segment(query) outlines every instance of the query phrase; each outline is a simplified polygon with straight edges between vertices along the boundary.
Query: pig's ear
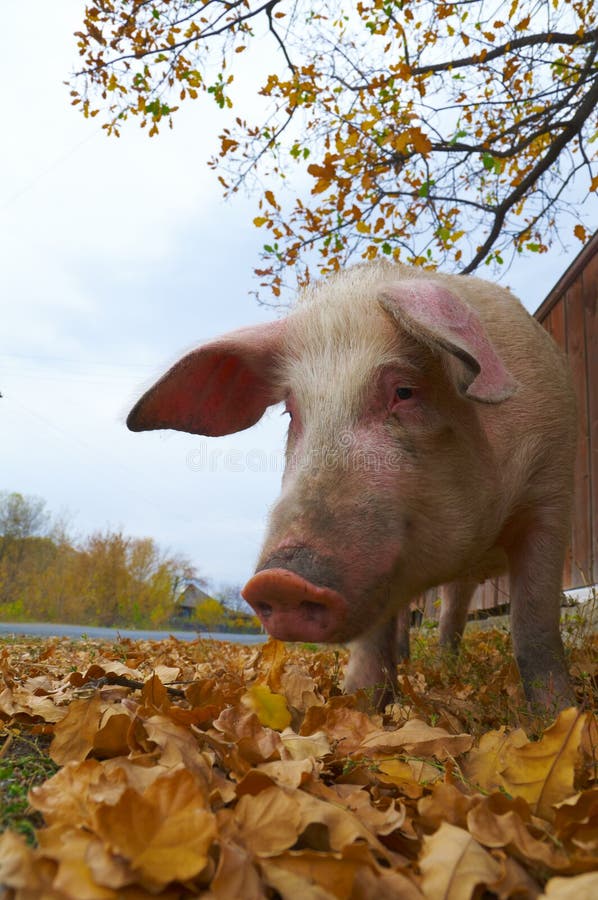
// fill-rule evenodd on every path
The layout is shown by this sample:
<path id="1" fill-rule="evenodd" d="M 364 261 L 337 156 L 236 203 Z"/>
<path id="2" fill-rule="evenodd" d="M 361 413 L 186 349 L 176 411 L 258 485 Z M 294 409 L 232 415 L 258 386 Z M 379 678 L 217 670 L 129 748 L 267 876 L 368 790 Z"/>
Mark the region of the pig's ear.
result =
<path id="1" fill-rule="evenodd" d="M 267 407 L 282 400 L 276 387 L 276 362 L 282 350 L 285 322 L 274 323 L 241 329 L 218 338 L 192 351 L 183 357 L 150 388 L 135 405 L 127 419 L 127 427 L 133 431 L 169 429 L 210 436 L 220 436 L 249 428 L 261 418 Z"/>
<path id="2" fill-rule="evenodd" d="M 441 347 L 464 364 L 461 368 L 465 376 L 458 379 L 460 389 L 468 398 L 487 403 L 498 403 L 510 397 L 516 391 L 517 383 L 507 370 L 486 332 L 477 312 L 436 280 L 414 279 L 400 282 L 385 289 L 381 301 L 382 305 L 409 333 L 432 346 Z"/>

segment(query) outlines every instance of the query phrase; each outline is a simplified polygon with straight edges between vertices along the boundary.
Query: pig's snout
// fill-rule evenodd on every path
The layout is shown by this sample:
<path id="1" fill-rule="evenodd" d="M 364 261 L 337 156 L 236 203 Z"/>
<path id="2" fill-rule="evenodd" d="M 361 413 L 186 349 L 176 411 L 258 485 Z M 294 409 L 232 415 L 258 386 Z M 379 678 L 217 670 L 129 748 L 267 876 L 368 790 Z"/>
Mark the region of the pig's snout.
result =
<path id="1" fill-rule="evenodd" d="M 347 602 L 337 590 L 324 584 L 317 584 L 296 569 L 306 569 L 306 559 L 304 553 L 297 549 L 276 554 L 248 581 L 242 592 L 243 597 L 252 607 L 268 633 L 279 640 L 327 642 L 337 640 L 343 632 L 348 610 Z"/>

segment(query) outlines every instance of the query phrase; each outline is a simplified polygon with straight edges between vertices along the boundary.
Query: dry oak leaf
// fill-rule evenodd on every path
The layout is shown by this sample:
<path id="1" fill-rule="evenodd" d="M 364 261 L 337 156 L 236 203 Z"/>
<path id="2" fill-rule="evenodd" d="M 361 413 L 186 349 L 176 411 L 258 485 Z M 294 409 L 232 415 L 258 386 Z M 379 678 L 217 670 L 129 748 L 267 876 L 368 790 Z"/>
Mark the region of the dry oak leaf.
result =
<path id="1" fill-rule="evenodd" d="M 287 645 L 283 642 L 270 637 L 267 642 L 261 646 L 251 660 L 249 665 L 254 666 L 261 672 L 266 675 L 265 680 L 271 691 L 276 693 L 280 692 L 282 674 L 288 659 Z"/>
<path id="2" fill-rule="evenodd" d="M 298 760 L 274 761 L 260 764 L 258 772 L 271 778 L 273 783 L 295 789 L 308 782 L 318 778 L 321 772 L 322 765 L 312 758 Z"/>
<path id="3" fill-rule="evenodd" d="M 155 760 L 151 754 L 135 755 L 132 759 L 121 757 L 101 762 L 107 779 L 125 777 L 127 787 L 134 789 L 138 793 L 143 793 L 152 784 L 165 773 L 165 769 L 159 764 L 155 764 Z M 101 801 L 109 803 L 113 802 L 108 794 L 102 794 Z M 100 789 L 98 786 L 97 791 L 94 789 L 92 796 L 95 798 Z M 201 779 L 197 778 L 198 783 L 201 783 Z"/>
<path id="4" fill-rule="evenodd" d="M 155 893 L 172 881 L 192 879 L 206 867 L 210 847 L 216 835 L 215 819 L 211 811 L 205 808 L 204 793 L 190 773 L 182 768 L 161 776 L 141 795 L 129 787 L 114 805 L 103 805 L 95 811 L 95 830 L 113 852 L 124 858 L 136 874 L 140 885 Z"/>
<path id="5" fill-rule="evenodd" d="M 253 684 L 241 698 L 241 703 L 256 714 L 261 724 L 274 730 L 281 731 L 290 725 L 291 715 L 287 705 L 285 697 L 281 694 L 272 692 L 267 684 Z"/>
<path id="6" fill-rule="evenodd" d="M 323 731 L 318 731 L 308 735 L 298 735 L 290 728 L 286 728 L 280 733 L 280 737 L 284 750 L 282 758 L 296 760 L 303 760 L 311 758 L 320 759 L 331 752 L 329 740 Z"/>
<path id="7" fill-rule="evenodd" d="M 317 779 L 320 771 L 318 764 L 313 760 L 302 760 L 300 761 L 273 761 L 269 763 L 263 763 L 259 767 L 251 769 L 244 774 L 234 789 L 234 795 L 240 797 L 246 794 L 256 795 L 275 784 L 294 790 L 309 783 L 311 786 L 318 783 Z"/>
<path id="8" fill-rule="evenodd" d="M 568 878 L 560 877 L 554 877 L 547 882 L 544 893 L 539 900 L 543 898 L 549 898 L 549 900 L 595 900 L 598 896 L 598 872 L 590 872 Z"/>
<path id="9" fill-rule="evenodd" d="M 244 848 L 233 842 L 219 839 L 219 858 L 218 865 L 215 875 L 210 884 L 210 895 L 219 900 L 232 900 L 236 898 L 244 900 L 265 900 L 266 896 L 261 878 L 253 862 L 253 856 Z"/>
<path id="10" fill-rule="evenodd" d="M 524 731 L 520 729 L 507 733 L 503 725 L 500 729 L 488 732 L 481 737 L 478 747 L 472 749 L 464 760 L 461 767 L 464 774 L 470 781 L 484 790 L 489 792 L 503 786 L 501 774 L 507 764 L 507 757 L 510 750 L 520 748 L 528 743 L 528 739 Z"/>
<path id="11" fill-rule="evenodd" d="M 497 812 L 492 809 L 492 802 L 496 800 L 510 802 L 500 794 L 485 799 L 473 806 L 467 815 L 467 827 L 472 837 L 485 846 L 491 848 L 505 848 L 508 853 L 522 859 L 542 864 L 551 869 L 561 869 L 567 866 L 569 861 L 568 857 L 553 841 L 545 842 L 534 837 L 529 831 L 524 821 L 515 809 L 510 809 L 503 812 Z"/>
<path id="12" fill-rule="evenodd" d="M 422 796 L 424 789 L 423 785 L 432 783 L 443 777 L 443 773 L 437 768 L 422 761 L 411 760 L 405 761 L 395 757 L 375 756 L 374 760 L 376 767 L 376 778 L 381 783 L 394 785 L 400 790 L 401 794 L 412 799 L 417 799 Z"/>
<path id="13" fill-rule="evenodd" d="M 344 802 L 348 809 L 355 814 L 360 822 L 366 825 L 373 834 L 385 836 L 400 828 L 405 824 L 406 816 L 405 807 L 401 804 L 395 806 L 392 802 L 385 808 L 373 805 L 370 795 L 366 790 L 347 785 L 348 786 L 338 785 L 338 793 L 343 793 L 343 787 L 348 789 L 344 798 Z"/>
<path id="14" fill-rule="evenodd" d="M 456 756 L 469 750 L 474 740 L 470 735 L 464 734 L 452 735 L 443 728 L 433 727 L 418 719 L 410 719 L 405 725 L 398 729 L 392 731 L 378 730 L 366 736 L 361 742 L 359 752 L 381 751 L 386 752 L 400 749 L 409 754 L 421 756 L 433 756 L 439 759 Z"/>
<path id="15" fill-rule="evenodd" d="M 381 869 L 376 865 L 366 847 L 353 845 L 341 853 L 324 853 L 311 850 L 289 851 L 274 858 L 262 860 L 260 864 L 267 882 L 286 900 L 370 900 L 374 897 L 378 900 L 422 900 L 422 895 L 414 884 L 405 876 L 399 873 Z"/>
<path id="16" fill-rule="evenodd" d="M 55 698 L 44 695 L 36 695 L 32 693 L 29 687 L 26 685 L 8 689 L 0 695 L 1 699 L 0 712 L 4 712 L 5 716 L 27 715 L 31 717 L 40 717 L 44 722 L 53 723 L 60 722 L 68 712 L 64 706 L 58 706 Z"/>
<path id="17" fill-rule="evenodd" d="M 302 830 L 302 814 L 298 797 L 300 792 L 288 792 L 276 786 L 272 786 L 263 790 L 256 796 L 245 794 L 241 797 L 234 811 L 234 817 L 246 846 L 259 856 L 275 856 L 293 846 Z"/>
<path id="18" fill-rule="evenodd" d="M 472 797 L 466 796 L 452 784 L 444 783 L 433 784 L 430 794 L 420 799 L 417 806 L 419 817 L 419 823 L 426 829 L 435 831 L 444 822 L 463 828 L 467 827 L 467 815 L 474 801 Z"/>
<path id="19" fill-rule="evenodd" d="M 553 806 L 574 793 L 575 768 L 580 759 L 582 736 L 590 716 L 576 708 L 563 710 L 538 742 L 530 742 L 518 748 L 511 747 L 507 750 L 505 760 L 506 764 L 501 774 L 504 788 L 512 795 L 525 798 L 535 814 L 550 821 L 554 816 Z"/>
<path id="20" fill-rule="evenodd" d="M 593 852 L 598 860 L 598 786 L 591 789 L 575 795 L 556 805 L 555 819 L 553 824 L 555 833 L 561 842 L 571 843 L 575 847 L 580 847 L 587 852 Z"/>
<path id="21" fill-rule="evenodd" d="M 154 672 L 151 677 L 146 680 L 141 691 L 141 706 L 166 713 L 172 705 L 166 688 L 158 675 Z"/>
<path id="22" fill-rule="evenodd" d="M 379 716 L 369 716 L 355 708 L 357 702 L 354 696 L 333 697 L 323 706 L 312 706 L 307 711 L 300 731 L 302 735 L 312 735 L 317 732 L 324 733 L 330 742 L 336 744 L 336 755 L 347 755 L 358 748 L 366 736 L 379 730 L 381 720 Z"/>
<path id="23" fill-rule="evenodd" d="M 181 764 L 197 778 L 207 786 L 210 781 L 211 762 L 207 755 L 200 750 L 197 739 L 190 730 L 175 723 L 168 717 L 161 715 L 154 715 L 142 721 L 147 738 L 158 748 L 157 760 L 162 767 L 169 768 L 175 768 Z"/>
<path id="24" fill-rule="evenodd" d="M 116 705 L 103 709 L 99 727 L 93 739 L 93 753 L 96 758 L 107 759 L 127 755 L 132 748 L 129 742 L 129 738 L 131 726 L 131 714 L 120 705 Z"/>
<path id="25" fill-rule="evenodd" d="M 52 760 L 60 766 L 72 761 L 78 762 L 84 760 L 92 749 L 94 744 L 94 740 L 100 727 L 100 722 L 105 703 L 99 696 L 95 695 L 89 699 L 75 700 L 70 704 L 66 716 L 56 725 L 54 738 L 49 749 L 49 754 Z"/>
<path id="26" fill-rule="evenodd" d="M 325 701 L 319 691 L 317 681 L 298 665 L 290 665 L 285 668 L 280 680 L 280 689 L 291 706 L 301 711 L 305 711 L 313 706 L 323 706 Z"/>
<path id="27" fill-rule="evenodd" d="M 27 845 L 23 836 L 10 831 L 4 831 L 0 836 L 0 887 L 25 888 L 29 882 L 34 855 L 33 850 Z"/>
<path id="28" fill-rule="evenodd" d="M 282 743 L 278 732 L 262 726 L 256 714 L 236 707 L 231 707 L 224 710 L 213 723 L 213 729 L 224 735 L 228 741 L 236 743 L 239 755 L 248 763 L 249 767 L 281 756 Z M 221 738 L 219 733 L 216 737 Z M 208 733 L 213 734 L 213 730 Z"/>
<path id="29" fill-rule="evenodd" d="M 419 863 L 422 874 L 422 887 L 425 897 L 431 900 L 470 900 L 478 886 L 490 888 L 503 877 L 502 867 L 467 831 L 444 822 L 433 835 L 424 837 L 422 854 Z"/>
<path id="30" fill-rule="evenodd" d="M 153 669 L 153 675 L 157 676 L 163 685 L 167 686 L 177 681 L 181 678 L 181 666 L 179 665 L 156 664 Z"/>
<path id="31" fill-rule="evenodd" d="M 38 858 L 55 862 L 57 869 L 52 881 L 52 887 L 70 898 L 85 898 L 85 900 L 116 900 L 117 895 L 113 889 L 125 886 L 136 880 L 128 866 L 122 861 L 112 858 L 106 853 L 101 840 L 96 836 L 80 828 L 72 828 L 56 825 L 38 832 L 39 841 Z M 98 856 L 102 858 L 103 865 L 98 865 Z"/>
<path id="32" fill-rule="evenodd" d="M 301 834 L 311 825 L 310 845 L 312 849 L 321 850 L 344 851 L 346 847 L 360 839 L 364 841 L 389 863 L 396 860 L 379 841 L 366 822 L 352 812 L 340 796 L 339 792 L 317 782 L 313 789 L 318 791 L 319 796 L 309 794 L 304 791 L 296 791 L 295 795 L 300 803 L 302 819 L 300 829 Z M 388 833 L 386 826 L 390 818 L 386 815 L 376 818 L 373 812 L 371 819 L 377 818 L 375 824 L 382 824 L 384 834 Z M 390 810 L 389 817 L 402 824 L 405 819 L 401 811 Z M 326 828 L 326 833 L 322 833 L 322 826 Z M 339 798 L 344 805 L 339 804 Z"/>
<path id="33" fill-rule="evenodd" d="M 244 842 L 252 851 L 261 857 L 277 856 L 294 845 L 298 838 L 311 826 L 309 837 L 304 836 L 312 849 L 324 851 L 340 851 L 357 840 L 363 839 L 384 858 L 390 860 L 392 856 L 379 842 L 375 836 L 359 818 L 346 807 L 328 802 L 299 790 L 295 791 L 272 785 L 254 796 L 247 793 L 241 797 L 234 812 L 235 821 Z"/>
<path id="34" fill-rule="evenodd" d="M 537 900 L 541 890 L 539 883 L 533 879 L 524 867 L 513 858 L 500 851 L 495 851 L 493 855 L 499 860 L 504 871 L 501 879 L 492 885 L 492 894 L 497 896 L 501 900 L 509 900 L 514 897 L 518 900 Z"/>
<path id="35" fill-rule="evenodd" d="M 29 793 L 29 801 L 32 807 L 42 813 L 47 824 L 76 824 L 88 828 L 92 826 L 94 807 L 101 803 L 113 804 L 118 801 L 129 784 L 126 772 L 118 768 L 111 772 L 101 763 L 92 759 L 79 762 L 68 763 L 54 775 L 42 784 L 32 788 Z"/>

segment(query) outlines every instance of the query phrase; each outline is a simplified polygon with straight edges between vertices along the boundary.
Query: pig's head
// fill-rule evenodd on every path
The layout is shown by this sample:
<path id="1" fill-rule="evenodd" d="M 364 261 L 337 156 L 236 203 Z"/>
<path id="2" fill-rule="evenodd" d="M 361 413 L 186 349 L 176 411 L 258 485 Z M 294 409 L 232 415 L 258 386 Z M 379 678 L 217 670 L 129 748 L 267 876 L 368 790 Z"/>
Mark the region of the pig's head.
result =
<path id="1" fill-rule="evenodd" d="M 136 404 L 126 423 L 134 431 L 166 428 L 213 436 L 240 431 L 257 422 L 268 406 L 284 401 L 290 418 L 283 483 L 255 573 L 243 590 L 244 596 L 271 635 L 282 640 L 349 641 L 391 613 L 400 601 L 451 575 L 451 569 L 470 554 L 482 517 L 466 510 L 484 509 L 484 490 L 494 461 L 477 414 L 481 404 L 501 404 L 516 388 L 474 310 L 435 277 L 398 279 L 391 269 L 355 269 L 312 289 L 287 320 L 232 332 L 191 352 L 166 373 Z"/>

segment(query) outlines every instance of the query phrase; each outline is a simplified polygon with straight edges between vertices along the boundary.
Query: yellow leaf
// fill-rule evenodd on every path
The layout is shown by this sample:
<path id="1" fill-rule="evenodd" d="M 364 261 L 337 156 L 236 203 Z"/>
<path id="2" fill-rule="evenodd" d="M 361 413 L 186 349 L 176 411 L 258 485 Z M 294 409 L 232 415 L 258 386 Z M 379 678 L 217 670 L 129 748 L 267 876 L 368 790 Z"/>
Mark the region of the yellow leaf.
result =
<path id="1" fill-rule="evenodd" d="M 560 713 L 553 725 L 546 730 L 540 741 L 528 743 L 518 748 L 510 747 L 506 753 L 506 766 L 502 773 L 503 785 L 510 794 L 523 797 L 530 805 L 535 814 L 550 820 L 554 815 L 552 806 L 573 794 L 575 767 L 579 759 L 582 737 L 589 716 L 576 708 L 570 708 Z"/>
<path id="2" fill-rule="evenodd" d="M 361 234 L 369 234 L 371 230 L 370 225 L 362 220 L 361 220 L 356 223 L 356 230 Z"/>
<path id="3" fill-rule="evenodd" d="M 482 886 L 489 888 L 502 878 L 502 866 L 465 830 L 444 822 L 433 835 L 424 837 L 424 847 L 420 863 L 423 891 L 426 897 L 447 900 L 470 900 L 476 888 Z"/>
<path id="4" fill-rule="evenodd" d="M 268 686 L 264 684 L 254 684 L 241 699 L 243 703 L 255 712 L 261 724 L 272 729 L 280 731 L 287 727 L 291 721 L 291 715 L 288 709 L 284 696 L 271 692 Z"/>
<path id="5" fill-rule="evenodd" d="M 261 227 L 269 221 L 268 217 L 258 216 L 253 219 L 253 223 L 257 228 Z"/>
<path id="6" fill-rule="evenodd" d="M 518 748 L 528 743 L 528 739 L 522 729 L 518 729 L 513 732 L 507 734 L 505 728 L 488 732 L 481 737 L 478 747 L 471 750 L 464 762 L 462 768 L 466 777 L 477 786 L 485 791 L 490 791 L 504 786 L 501 774 L 506 765 L 506 756 L 510 747 Z"/>
<path id="7" fill-rule="evenodd" d="M 411 130 L 406 130 L 393 137 L 390 142 L 390 146 L 398 153 L 401 154 L 405 152 L 411 140 Z"/>
<path id="8" fill-rule="evenodd" d="M 577 224 L 574 228 L 574 235 L 584 244 L 587 239 L 587 232 L 584 226 Z"/>
<path id="9" fill-rule="evenodd" d="M 598 895 L 598 872 L 589 872 L 569 878 L 559 877 L 552 878 L 547 882 L 545 892 L 541 897 L 550 900 L 594 900 Z"/>

